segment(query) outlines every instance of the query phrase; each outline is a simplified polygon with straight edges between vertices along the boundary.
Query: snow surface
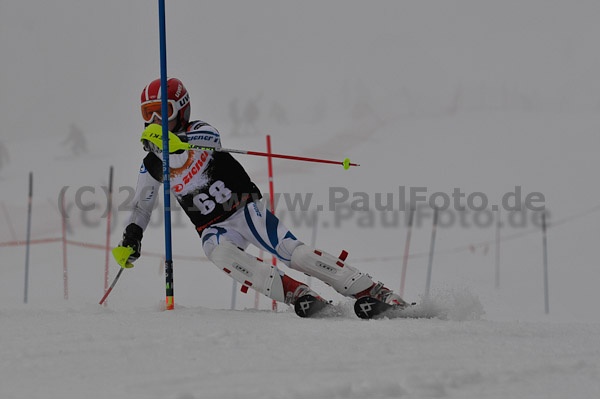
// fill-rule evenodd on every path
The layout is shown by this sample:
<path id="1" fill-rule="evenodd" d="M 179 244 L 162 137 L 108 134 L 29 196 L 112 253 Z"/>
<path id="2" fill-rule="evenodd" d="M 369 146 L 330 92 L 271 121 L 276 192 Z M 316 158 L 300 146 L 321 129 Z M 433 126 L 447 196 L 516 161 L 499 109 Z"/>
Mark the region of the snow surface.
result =
<path id="1" fill-rule="evenodd" d="M 2 398 L 79 397 L 94 398 L 237 398 L 254 397 L 277 398 L 422 398 L 445 397 L 473 398 L 504 397 L 534 398 L 597 397 L 599 391 L 597 338 L 600 331 L 598 325 L 583 323 L 497 322 L 486 320 L 388 320 L 364 322 L 355 318 L 320 320 L 304 320 L 289 312 L 212 310 L 204 307 L 178 307 L 174 312 L 159 312 L 156 308 L 108 309 L 93 305 L 76 306 L 63 304 L 55 306 L 17 306 L 2 310 Z"/>
<path id="2" fill-rule="evenodd" d="M 144 256 L 123 274 L 104 307 L 96 305 L 104 291 L 104 250 L 68 245 L 68 302 L 63 299 L 63 256 L 60 242 L 31 246 L 28 305 L 23 304 L 24 246 L 0 246 L 0 398 L 7 398 L 395 398 L 600 398 L 600 269 L 597 262 L 600 122 L 599 54 L 597 44 L 600 3 L 587 1 L 419 2 L 304 1 L 202 2 L 183 0 L 168 3 L 169 74 L 180 77 L 190 90 L 193 116 L 207 120 L 221 130 L 225 147 L 265 151 L 264 134 L 271 134 L 275 152 L 341 160 L 346 156 L 362 165 L 348 171 L 332 166 L 274 160 L 276 192 L 313 194 L 310 210 L 325 206 L 318 216 L 317 246 L 332 253 L 349 250 L 348 261 L 396 290 L 399 286 L 406 230 L 404 214 L 374 212 L 375 193 L 397 193 L 400 187 L 427 187 L 428 192 L 485 192 L 492 206 L 517 185 L 525 193 L 542 192 L 550 215 L 548 237 L 550 313 L 545 315 L 542 276 L 542 238 L 531 211 L 522 226 L 508 225 L 508 213 L 503 212 L 499 289 L 494 288 L 495 226 L 477 227 L 467 214 L 468 228 L 457 223 L 438 228 L 429 306 L 439 312 L 436 318 L 363 321 L 354 316 L 347 300 L 313 279 L 312 286 L 324 296 L 347 307 L 345 318 L 302 320 L 283 304 L 275 314 L 264 296 L 255 311 L 253 294 L 237 293 L 235 310 L 230 310 L 232 281 L 204 258 L 198 237 L 179 212 L 173 218 L 175 263 L 175 311 L 164 311 L 164 280 L 161 257 Z M 68 239 L 102 246 L 106 241 L 105 196 L 109 165 L 115 168 L 112 246 L 118 242 L 128 213 L 123 210 L 144 154 L 137 141 L 141 130 L 137 98 L 142 87 L 158 74 L 157 11 L 142 0 L 87 2 L 61 0 L 54 2 L 0 2 L 0 48 L 4 58 L 0 81 L 1 143 L 11 152 L 8 164 L 0 164 L 0 244 L 26 238 L 27 172 L 34 171 L 32 239 L 61 237 L 58 193 L 67 186 Z M 405 290 L 406 300 L 423 301 L 431 232 L 430 212 L 414 227 Z M 326 210 L 331 187 L 370 194 L 370 211 L 340 215 Z M 260 107 L 259 134 L 235 134 L 229 106 L 236 97 L 241 105 L 254 99 Z M 313 227 L 281 200 L 276 213 L 301 240 L 311 243 Z M 157 211 L 144 238 L 143 251 L 163 253 L 162 214 Z M 72 123 L 81 127 L 90 151 L 76 157 L 62 144 Z M 263 191 L 268 189 L 265 158 L 237 156 Z M 278 125 L 268 112 L 276 101 L 287 113 L 289 124 Z M 97 206 L 84 213 L 74 202 L 82 187 L 81 202 Z M 111 263 L 109 282 L 119 269 Z"/>

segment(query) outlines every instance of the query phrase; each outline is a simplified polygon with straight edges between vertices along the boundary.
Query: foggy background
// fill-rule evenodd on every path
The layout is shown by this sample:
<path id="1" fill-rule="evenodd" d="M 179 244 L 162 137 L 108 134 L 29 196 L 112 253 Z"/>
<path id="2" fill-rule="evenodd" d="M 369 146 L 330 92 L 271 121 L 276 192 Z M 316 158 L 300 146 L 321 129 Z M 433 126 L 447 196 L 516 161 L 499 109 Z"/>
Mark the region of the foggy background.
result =
<path id="1" fill-rule="evenodd" d="M 597 308 L 599 275 L 596 249 L 598 213 L 571 219 L 599 205 L 597 181 L 600 117 L 600 55 L 597 44 L 600 4 L 594 1 L 455 1 L 451 2 L 347 1 L 176 1 L 167 1 L 167 39 L 168 75 L 182 79 L 191 95 L 192 119 L 204 119 L 221 131 L 224 147 L 265 151 L 265 134 L 272 135 L 274 152 L 342 160 L 347 156 L 362 166 L 350 170 L 320 165 L 275 161 L 275 191 L 311 193 L 324 203 L 331 186 L 347 187 L 350 192 L 396 193 L 399 186 L 428 187 L 428 192 L 484 192 L 493 204 L 514 187 L 544 194 L 552 220 L 570 219 L 569 223 L 548 231 L 552 313 L 560 318 L 598 318 Z M 92 2 L 70 1 L 1 1 L 0 6 L 0 47 L 2 71 L 0 75 L 0 142 L 9 153 L 0 171 L 1 197 L 14 227 L 1 218 L 0 241 L 25 238 L 27 172 L 36 175 L 33 238 L 61 235 L 56 203 L 61 186 L 71 186 L 70 199 L 81 185 L 96 186 L 99 192 L 86 198 L 102 205 L 101 186 L 107 184 L 108 166 L 116 165 L 115 186 L 135 186 L 137 170 L 144 154 L 138 142 L 143 126 L 138 106 L 142 87 L 159 76 L 158 14 L 155 2 L 137 0 Z M 493 290 L 494 245 L 435 258 L 434 286 L 438 289 L 465 288 L 483 298 L 487 314 L 501 319 L 543 314 L 541 275 L 541 234 L 532 224 L 505 230 L 504 235 L 526 230 L 537 232 L 502 244 L 502 290 Z M 366 228 L 353 220 L 335 228 L 331 219 L 320 225 L 316 245 L 335 254 L 346 248 L 357 266 L 397 288 L 406 230 L 401 224 L 388 228 L 375 221 Z M 181 264 L 175 266 L 176 297 L 188 303 L 228 308 L 231 282 L 211 264 Z M 102 293 L 103 253 L 72 249 L 72 297 L 92 302 Z M 114 297 L 160 299 L 162 281 L 156 271 L 159 261 L 141 258 L 134 268 L 139 279 L 131 278 Z M 32 250 L 33 268 L 53 271 L 55 291 L 32 279 L 32 301 L 62 297 L 62 260 L 58 246 Z M 438 231 L 436 247 L 439 251 L 494 239 L 494 227 L 465 229 L 455 225 Z M 23 249 L 2 248 L 3 285 L 19 300 L 21 290 Z M 174 253 L 203 257 L 199 239 L 188 224 L 174 231 Z M 410 260 L 406 292 L 409 300 L 419 300 L 427 257 Z M 102 244 L 104 223 L 87 229 L 74 207 L 71 237 Z M 268 190 L 265 158 L 238 157 L 264 192 Z M 428 252 L 431 217 L 413 232 L 412 253 Z M 144 237 L 144 250 L 163 251 L 161 220 Z M 86 139 L 86 150 L 76 154 L 64 140 L 77 128 Z M 293 226 L 289 214 L 282 218 L 299 237 L 310 244 L 312 229 L 304 225 Z M 117 244 L 127 215 L 117 214 L 111 242 Z M 396 257 L 394 261 L 364 260 L 379 257 Z M 124 192 L 115 194 L 119 203 L 127 196 Z"/>
<path id="2" fill-rule="evenodd" d="M 483 2 L 479 1 L 421 2 L 376 1 L 370 4 L 357 1 L 233 1 L 225 2 L 176 0 L 167 3 L 168 75 L 181 77 L 192 95 L 194 113 L 208 119 L 226 134 L 230 126 L 229 105 L 232 100 L 258 99 L 265 115 L 273 102 L 280 103 L 293 122 L 313 120 L 317 105 L 325 105 L 326 113 L 348 111 L 352 103 L 361 97 L 384 115 L 431 116 L 453 108 L 462 111 L 486 110 L 559 111 L 597 111 L 600 84 L 596 78 L 600 56 L 594 47 L 599 6 L 593 1 Z M 0 2 L 2 59 L 2 114 L 4 137 L 15 136 L 5 132 L 20 131 L 19 136 L 62 136 L 71 122 L 78 124 L 94 135 L 101 134 L 107 139 L 118 138 L 140 126 L 138 92 L 159 73 L 157 5 L 147 1 L 5 1 Z"/>

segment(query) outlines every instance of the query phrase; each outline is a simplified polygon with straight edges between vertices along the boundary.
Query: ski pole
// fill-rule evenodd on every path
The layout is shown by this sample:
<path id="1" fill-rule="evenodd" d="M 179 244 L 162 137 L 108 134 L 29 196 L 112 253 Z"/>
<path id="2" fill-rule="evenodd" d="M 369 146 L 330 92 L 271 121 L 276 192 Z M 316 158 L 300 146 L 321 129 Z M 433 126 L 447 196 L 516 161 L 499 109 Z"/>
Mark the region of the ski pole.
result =
<path id="1" fill-rule="evenodd" d="M 345 158 L 344 161 L 337 161 L 320 159 L 312 158 L 271 153 L 271 154 L 260 152 L 244 150 L 240 150 L 224 148 L 204 147 L 200 146 L 190 145 L 190 149 L 202 150 L 206 150 L 218 152 L 238 153 L 241 154 L 259 156 L 275 158 L 286 159 L 309 162 L 322 163 L 343 165 L 345 169 L 349 169 L 350 166 L 361 166 L 358 164 L 350 162 L 349 158 Z"/>
<path id="2" fill-rule="evenodd" d="M 102 305 L 116 284 L 121 274 L 125 268 L 132 268 L 133 264 L 127 262 L 128 258 L 135 251 L 130 247 L 115 247 L 112 251 L 114 257 L 117 262 L 121 267 L 115 278 L 110 286 L 98 304 Z"/>
<path id="3" fill-rule="evenodd" d="M 108 193 L 107 204 L 107 234 L 106 239 L 105 262 L 104 289 L 107 290 L 108 286 L 109 266 L 110 240 L 111 225 L 112 203 L 113 177 L 113 166 L 110 166 L 109 173 Z"/>
<path id="4" fill-rule="evenodd" d="M 243 150 L 206 146 L 198 146 L 183 142 L 174 134 L 169 131 L 169 151 L 173 152 L 181 150 L 202 150 L 218 152 L 232 153 L 277 158 L 286 159 L 309 162 L 343 165 L 346 170 L 351 166 L 361 166 L 356 163 L 351 163 L 349 158 L 346 158 L 342 161 L 337 161 L 288 155 L 259 152 L 255 151 Z M 162 149 L 162 132 L 159 125 L 151 124 L 144 131 L 140 141 L 148 140 Z"/>
<path id="5" fill-rule="evenodd" d="M 122 266 L 117 274 L 115 278 L 110 286 L 106 291 L 99 303 L 101 305 L 103 304 L 115 285 L 124 269 Z"/>

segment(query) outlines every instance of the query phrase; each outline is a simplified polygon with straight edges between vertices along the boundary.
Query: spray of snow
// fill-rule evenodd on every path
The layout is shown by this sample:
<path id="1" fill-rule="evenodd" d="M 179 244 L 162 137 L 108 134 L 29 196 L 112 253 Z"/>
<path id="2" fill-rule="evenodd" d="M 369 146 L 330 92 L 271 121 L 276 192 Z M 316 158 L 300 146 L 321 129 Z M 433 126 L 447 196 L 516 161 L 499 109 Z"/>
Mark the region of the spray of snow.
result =
<path id="1" fill-rule="evenodd" d="M 472 293 L 466 288 L 461 289 L 451 289 L 443 291 L 436 291 L 428 298 L 423 299 L 422 303 L 415 306 L 415 311 L 418 315 L 422 313 L 424 317 L 433 316 L 444 320 L 465 321 L 479 320 L 485 313 L 484 307 L 477 296 Z"/>

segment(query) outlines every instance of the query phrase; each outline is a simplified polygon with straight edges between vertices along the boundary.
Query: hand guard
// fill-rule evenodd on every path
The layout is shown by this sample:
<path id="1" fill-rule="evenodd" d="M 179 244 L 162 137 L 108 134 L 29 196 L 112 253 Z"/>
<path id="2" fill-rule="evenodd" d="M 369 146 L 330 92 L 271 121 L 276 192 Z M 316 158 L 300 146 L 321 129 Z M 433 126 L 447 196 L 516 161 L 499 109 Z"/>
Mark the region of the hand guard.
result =
<path id="1" fill-rule="evenodd" d="M 131 268 L 134 266 L 133 263 L 128 262 L 129 256 L 133 253 L 133 249 L 130 247 L 116 246 L 112 251 L 113 256 L 119 265 L 123 268 Z"/>
<path id="2" fill-rule="evenodd" d="M 132 249 L 132 251 L 126 261 L 128 264 L 132 264 L 134 262 L 140 257 L 141 247 L 141 241 L 143 236 L 143 232 L 142 228 L 137 225 L 133 223 L 127 226 L 123 235 L 123 239 L 121 241 L 118 245 L 118 247 L 128 247 Z M 133 268 L 133 265 L 129 266 Z M 120 261 L 117 259 L 118 263 Z"/>

